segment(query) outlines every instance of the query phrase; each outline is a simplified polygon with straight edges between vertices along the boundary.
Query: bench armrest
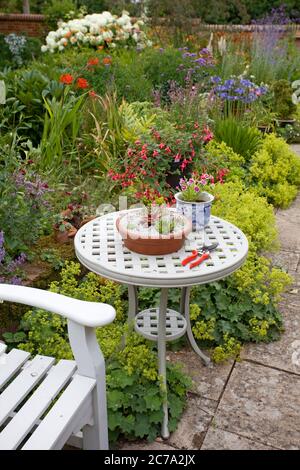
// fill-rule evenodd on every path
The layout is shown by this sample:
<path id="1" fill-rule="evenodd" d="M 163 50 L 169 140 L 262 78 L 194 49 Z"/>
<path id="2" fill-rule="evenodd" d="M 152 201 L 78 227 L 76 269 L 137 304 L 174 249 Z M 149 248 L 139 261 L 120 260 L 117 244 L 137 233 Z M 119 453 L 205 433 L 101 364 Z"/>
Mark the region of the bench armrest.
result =
<path id="1" fill-rule="evenodd" d="M 91 327 L 98 327 L 106 325 L 110 323 L 114 320 L 116 313 L 113 307 L 105 303 L 89 302 L 75 299 L 59 294 L 35 288 L 5 284 L 0 284 L 0 300 L 19 303 L 47 310 L 60 315 L 72 321 L 84 326 Z"/>

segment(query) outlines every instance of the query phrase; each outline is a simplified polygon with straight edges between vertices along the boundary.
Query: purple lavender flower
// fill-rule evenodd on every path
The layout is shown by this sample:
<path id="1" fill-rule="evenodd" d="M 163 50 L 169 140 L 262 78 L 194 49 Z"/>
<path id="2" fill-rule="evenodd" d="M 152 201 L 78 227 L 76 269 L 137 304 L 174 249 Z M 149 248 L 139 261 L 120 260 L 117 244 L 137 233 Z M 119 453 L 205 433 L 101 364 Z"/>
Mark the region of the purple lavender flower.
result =
<path id="1" fill-rule="evenodd" d="M 27 258 L 26 254 L 25 253 L 21 253 L 19 256 L 8 264 L 7 269 L 8 272 L 11 273 L 15 271 L 22 265 L 23 265 Z"/>

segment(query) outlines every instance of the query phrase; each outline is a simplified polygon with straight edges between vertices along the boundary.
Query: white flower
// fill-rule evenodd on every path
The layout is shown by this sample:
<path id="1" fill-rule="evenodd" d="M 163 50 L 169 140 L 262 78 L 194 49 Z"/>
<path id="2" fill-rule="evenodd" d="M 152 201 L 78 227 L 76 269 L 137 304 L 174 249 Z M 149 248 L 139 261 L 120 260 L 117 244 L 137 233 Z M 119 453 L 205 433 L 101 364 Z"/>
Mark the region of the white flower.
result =
<path id="1" fill-rule="evenodd" d="M 60 51 L 64 50 L 64 46 L 63 45 L 59 45 L 58 48 L 59 52 Z"/>
<path id="2" fill-rule="evenodd" d="M 142 42 L 144 44 L 153 45 L 150 41 L 146 42 L 147 38 L 140 28 L 143 24 L 143 21 L 137 21 L 133 26 L 128 12 L 124 11 L 120 17 L 113 15 L 107 11 L 102 12 L 89 15 L 79 18 L 70 20 L 67 22 L 60 22 L 58 29 L 55 31 L 50 31 L 46 38 L 46 44 L 42 47 L 44 52 L 49 51 L 53 53 L 57 47 L 60 51 L 69 43 L 66 37 L 72 33 L 70 39 L 70 43 L 74 45 L 81 43 L 93 46 L 101 44 L 105 41 L 110 41 L 110 47 L 116 47 L 116 43 L 129 40 L 131 38 L 138 44 Z"/>
<path id="3" fill-rule="evenodd" d="M 49 48 L 45 45 L 42 45 L 41 48 L 41 52 L 46 52 L 48 49 Z"/>

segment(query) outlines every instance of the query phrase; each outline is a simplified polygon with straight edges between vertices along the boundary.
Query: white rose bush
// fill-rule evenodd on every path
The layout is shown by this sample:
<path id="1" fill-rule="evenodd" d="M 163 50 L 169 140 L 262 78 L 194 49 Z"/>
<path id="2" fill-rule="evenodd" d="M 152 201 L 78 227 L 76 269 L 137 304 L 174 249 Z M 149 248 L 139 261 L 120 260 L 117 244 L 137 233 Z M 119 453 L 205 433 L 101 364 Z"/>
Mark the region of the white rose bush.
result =
<path id="1" fill-rule="evenodd" d="M 103 47 L 114 48 L 119 45 L 127 47 L 131 45 L 141 49 L 152 45 L 142 28 L 144 24 L 143 20 L 138 20 L 133 24 L 130 17 L 125 10 L 120 17 L 105 11 L 105 12 L 86 15 L 82 18 L 69 20 L 68 22 L 59 22 L 57 31 L 50 31 L 46 38 L 46 44 L 41 47 L 42 52 L 50 52 L 63 51 L 67 48 L 72 46 L 79 47 L 87 46 L 88 47 Z"/>

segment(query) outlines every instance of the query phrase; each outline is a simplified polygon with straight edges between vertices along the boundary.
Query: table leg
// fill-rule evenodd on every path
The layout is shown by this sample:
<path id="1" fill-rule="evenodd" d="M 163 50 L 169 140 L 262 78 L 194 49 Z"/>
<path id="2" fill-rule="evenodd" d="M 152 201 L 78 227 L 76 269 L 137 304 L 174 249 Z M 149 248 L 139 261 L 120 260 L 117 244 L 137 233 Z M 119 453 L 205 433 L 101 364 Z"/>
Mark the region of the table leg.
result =
<path id="1" fill-rule="evenodd" d="M 166 364 L 166 317 L 168 294 L 168 288 L 162 288 L 161 291 L 159 312 L 158 345 L 158 369 L 161 376 L 165 395 L 164 394 L 163 411 L 164 415 L 163 420 L 161 434 L 164 439 L 167 439 L 169 436 L 168 423 L 168 412 L 167 389 Z"/>
<path id="2" fill-rule="evenodd" d="M 212 365 L 210 358 L 203 353 L 198 346 L 194 338 L 191 327 L 190 316 L 190 293 L 191 287 L 182 287 L 181 301 L 180 306 L 181 314 L 184 315 L 187 323 L 187 335 L 191 346 L 195 352 L 203 361 L 206 366 Z"/>
<path id="3" fill-rule="evenodd" d="M 138 312 L 138 301 L 137 290 L 137 286 L 132 285 L 128 285 L 128 297 L 129 301 L 128 316 L 128 320 L 129 324 L 134 319 Z"/>

